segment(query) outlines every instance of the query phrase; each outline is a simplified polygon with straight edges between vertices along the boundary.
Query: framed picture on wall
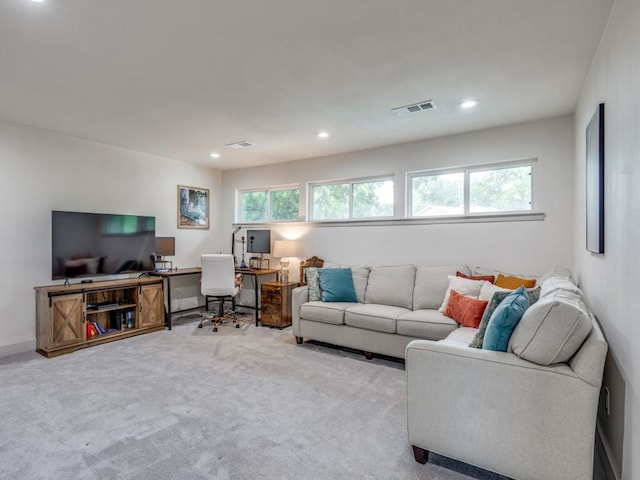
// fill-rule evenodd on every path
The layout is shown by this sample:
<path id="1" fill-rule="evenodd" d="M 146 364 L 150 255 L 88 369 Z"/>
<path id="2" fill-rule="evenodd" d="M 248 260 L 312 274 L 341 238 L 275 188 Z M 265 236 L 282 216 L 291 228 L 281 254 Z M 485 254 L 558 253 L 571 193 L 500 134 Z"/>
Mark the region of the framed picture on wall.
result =
<path id="1" fill-rule="evenodd" d="M 600 103 L 587 126 L 586 133 L 586 247 L 588 251 L 600 254 L 604 254 L 604 152 L 604 132 L 604 103 Z"/>
<path id="2" fill-rule="evenodd" d="M 178 228 L 201 229 L 209 229 L 209 224 L 210 206 L 209 193 L 209 189 L 178 185 L 177 199 L 178 209 L 177 207 L 178 224 Z"/>

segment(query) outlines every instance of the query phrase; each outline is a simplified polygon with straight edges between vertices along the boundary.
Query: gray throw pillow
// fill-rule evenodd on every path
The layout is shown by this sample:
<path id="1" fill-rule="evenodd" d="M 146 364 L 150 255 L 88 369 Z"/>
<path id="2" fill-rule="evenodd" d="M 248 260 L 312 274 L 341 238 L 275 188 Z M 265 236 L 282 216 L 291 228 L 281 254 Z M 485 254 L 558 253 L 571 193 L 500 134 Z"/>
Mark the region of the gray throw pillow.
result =
<path id="1" fill-rule="evenodd" d="M 319 276 L 316 267 L 307 267 L 305 270 L 307 286 L 308 286 L 308 297 L 309 301 L 320 301 L 322 296 L 319 281 Z"/>
<path id="2" fill-rule="evenodd" d="M 476 334 L 469 346 L 473 348 L 482 348 L 485 333 L 491 316 L 500 303 L 513 291 L 510 290 L 508 291 L 503 291 L 495 292 L 491 300 L 488 304 L 483 314 Z M 532 305 L 537 302 L 540 296 L 540 287 L 536 287 L 531 289 L 527 289 L 527 292 L 529 300 L 529 304 Z"/>

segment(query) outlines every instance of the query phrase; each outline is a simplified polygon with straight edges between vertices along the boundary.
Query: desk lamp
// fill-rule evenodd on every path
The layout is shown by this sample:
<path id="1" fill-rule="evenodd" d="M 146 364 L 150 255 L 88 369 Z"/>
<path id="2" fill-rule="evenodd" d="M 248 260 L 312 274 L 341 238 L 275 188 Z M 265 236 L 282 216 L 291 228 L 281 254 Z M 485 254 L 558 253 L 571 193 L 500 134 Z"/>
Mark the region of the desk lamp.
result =
<path id="1" fill-rule="evenodd" d="M 298 246 L 296 241 L 282 239 L 284 240 L 276 240 L 274 243 L 273 256 L 276 258 L 280 258 L 280 264 L 281 268 L 280 273 L 280 281 L 284 283 L 289 282 L 289 271 L 288 267 L 290 262 L 288 257 L 296 257 L 297 255 Z"/>
<path id="2" fill-rule="evenodd" d="M 175 256 L 175 237 L 156 237 L 155 242 L 155 246 L 156 264 L 161 264 L 161 269 L 165 270 L 168 264 L 169 266 L 170 271 L 172 267 L 172 261 L 166 260 L 166 256 Z"/>

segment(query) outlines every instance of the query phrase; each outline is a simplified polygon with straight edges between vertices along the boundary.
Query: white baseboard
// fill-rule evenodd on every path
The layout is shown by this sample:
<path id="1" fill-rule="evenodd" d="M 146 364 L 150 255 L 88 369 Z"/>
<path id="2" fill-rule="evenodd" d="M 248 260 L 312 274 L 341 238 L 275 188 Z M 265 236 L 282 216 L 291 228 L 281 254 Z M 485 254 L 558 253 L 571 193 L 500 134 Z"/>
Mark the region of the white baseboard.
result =
<path id="1" fill-rule="evenodd" d="M 596 428 L 597 435 L 600 441 L 596 443 L 596 448 L 601 448 L 604 454 L 602 457 L 606 462 L 603 466 L 608 480 L 621 480 L 621 478 L 617 472 L 621 471 L 620 467 L 617 463 L 613 455 L 611 448 L 607 439 L 603 433 L 600 423 L 597 421 Z"/>
<path id="2" fill-rule="evenodd" d="M 27 352 L 31 352 L 35 351 L 36 347 L 36 340 L 30 340 L 28 341 L 22 342 L 8 345 L 0 346 L 0 357 L 4 357 L 8 356 Z"/>

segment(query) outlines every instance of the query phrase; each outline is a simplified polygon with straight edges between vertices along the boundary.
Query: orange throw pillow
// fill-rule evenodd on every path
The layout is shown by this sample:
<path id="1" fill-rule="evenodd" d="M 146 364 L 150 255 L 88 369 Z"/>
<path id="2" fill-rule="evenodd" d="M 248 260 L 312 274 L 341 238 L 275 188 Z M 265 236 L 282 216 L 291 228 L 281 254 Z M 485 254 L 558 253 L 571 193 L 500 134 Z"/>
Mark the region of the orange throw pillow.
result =
<path id="1" fill-rule="evenodd" d="M 484 300 L 477 299 L 463 295 L 453 290 L 451 290 L 448 304 L 443 314 L 455 320 L 459 323 L 467 327 L 478 328 L 486 307 L 489 302 Z"/>
<path id="2" fill-rule="evenodd" d="M 536 278 L 525 278 L 513 276 L 506 276 L 499 273 L 495 283 L 496 286 L 513 290 L 523 286 L 526 288 L 531 288 L 535 287 L 536 283 Z"/>
<path id="3" fill-rule="evenodd" d="M 468 279 L 477 280 L 484 280 L 489 282 L 493 284 L 495 281 L 495 276 L 491 275 L 477 275 L 479 276 L 467 275 L 465 274 L 460 272 L 456 272 L 456 276 Z"/>

